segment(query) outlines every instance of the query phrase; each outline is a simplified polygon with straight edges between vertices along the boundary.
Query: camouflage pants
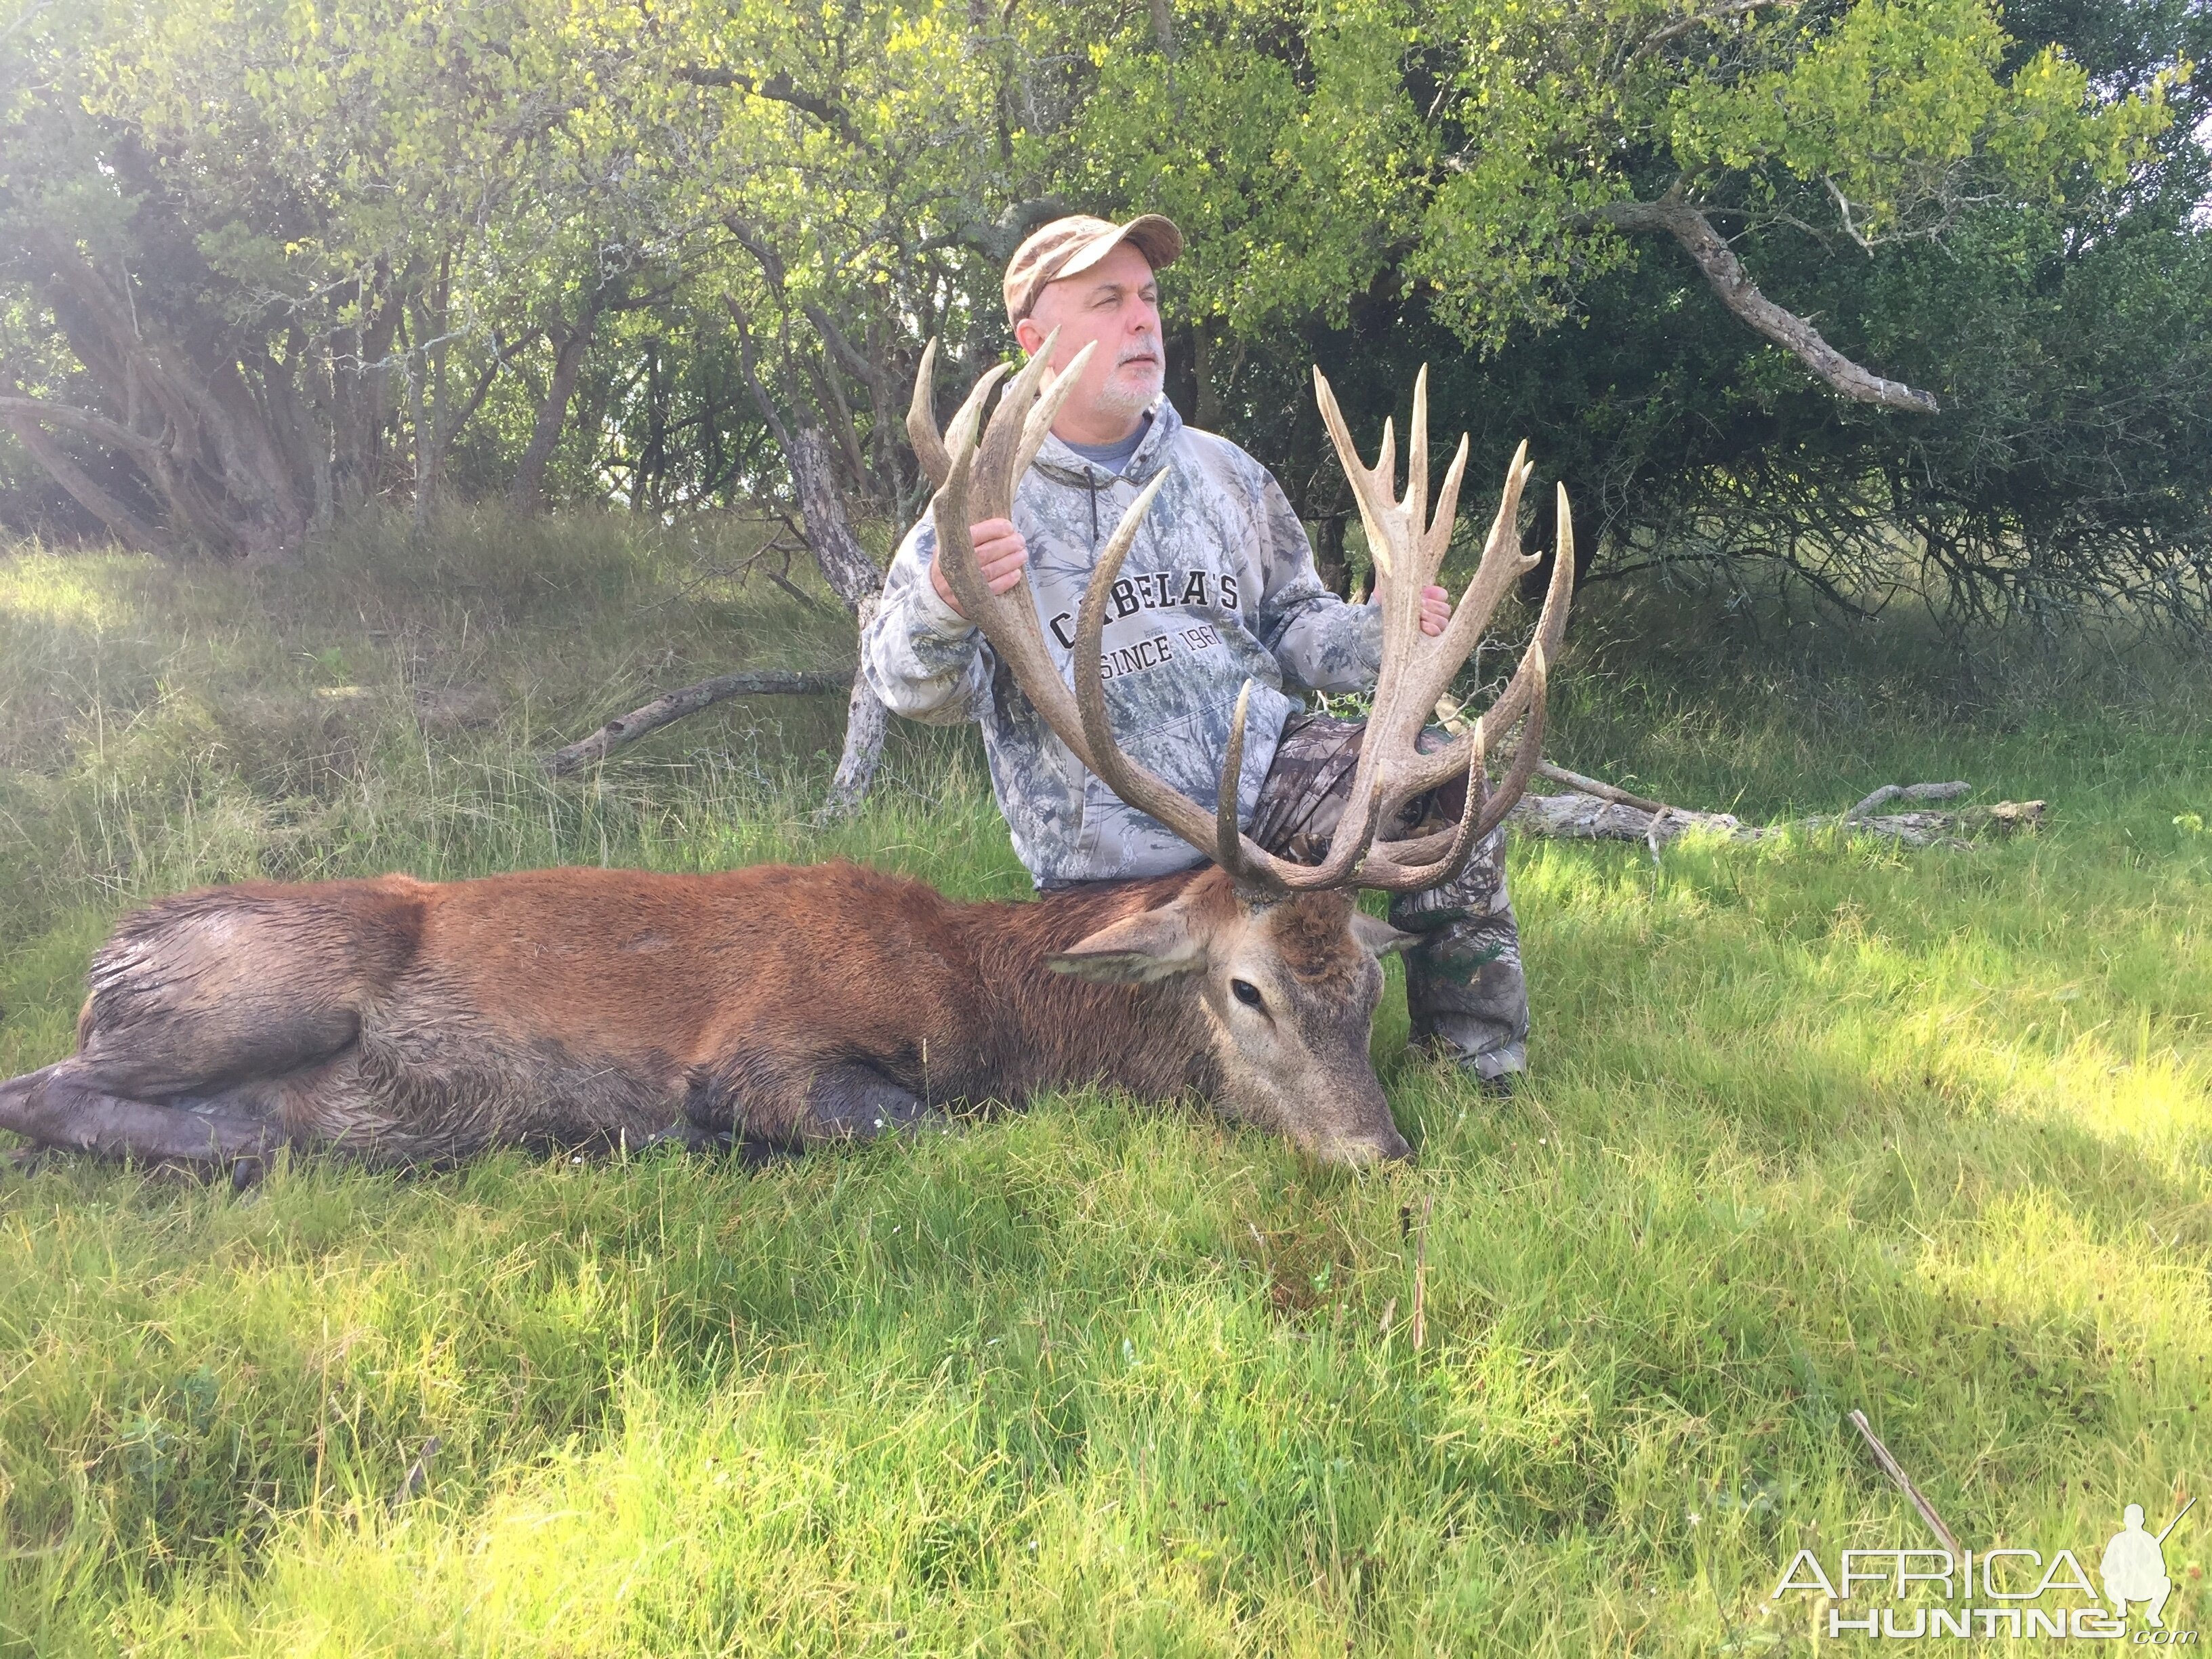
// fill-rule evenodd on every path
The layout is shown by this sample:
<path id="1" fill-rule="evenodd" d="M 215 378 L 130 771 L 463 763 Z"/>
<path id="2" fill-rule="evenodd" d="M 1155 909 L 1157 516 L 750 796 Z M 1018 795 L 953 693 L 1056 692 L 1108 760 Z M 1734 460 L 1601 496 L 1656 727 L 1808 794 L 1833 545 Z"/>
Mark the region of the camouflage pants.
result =
<path id="1" fill-rule="evenodd" d="M 1528 1010 L 1516 921 L 1506 888 L 1503 830 L 1488 836 L 1457 877 L 1431 890 L 1394 896 L 1388 914 L 1394 927 L 1423 936 L 1405 955 L 1413 1039 L 1453 1056 L 1486 1080 L 1524 1070 Z M 1315 714 L 1293 714 L 1285 726 L 1247 832 L 1270 852 L 1307 862 L 1318 862 L 1346 804 L 1364 729 L 1364 724 Z M 1455 781 L 1410 804 L 1393 834 L 1406 834 L 1427 819 L 1442 828 L 1458 818 L 1465 798 Z M 1433 730 L 1422 735 L 1425 751 L 1448 740 Z"/>

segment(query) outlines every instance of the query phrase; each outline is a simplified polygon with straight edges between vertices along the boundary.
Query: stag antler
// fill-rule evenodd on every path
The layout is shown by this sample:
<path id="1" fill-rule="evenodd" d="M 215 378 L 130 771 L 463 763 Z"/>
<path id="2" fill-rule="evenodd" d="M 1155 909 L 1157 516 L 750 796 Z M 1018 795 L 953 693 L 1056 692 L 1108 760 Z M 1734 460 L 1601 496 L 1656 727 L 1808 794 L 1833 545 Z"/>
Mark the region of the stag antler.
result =
<path id="1" fill-rule="evenodd" d="M 1564 630 L 1573 577 L 1572 529 L 1564 486 L 1559 495 L 1559 540 L 1553 577 L 1537 628 L 1512 680 L 1493 706 L 1461 737 L 1431 755 L 1415 746 L 1436 703 L 1481 635 L 1509 584 L 1538 561 L 1516 553 L 1516 513 L 1528 472 L 1525 441 L 1515 455 L 1480 564 L 1443 634 L 1431 639 L 1419 629 L 1421 590 L 1434 581 L 1449 541 L 1469 445 L 1464 436 L 1432 518 L 1427 515 L 1425 368 L 1416 383 L 1405 498 L 1392 501 L 1395 441 L 1388 420 L 1376 465 L 1362 466 L 1326 379 L 1316 370 L 1316 398 L 1358 502 L 1376 562 L 1383 638 L 1376 689 L 1346 808 L 1321 863 L 1304 866 L 1270 854 L 1243 833 L 1237 819 L 1250 682 L 1238 698 L 1216 806 L 1207 810 L 1127 757 L 1115 738 L 1105 711 L 1101 651 L 1107 597 L 1166 472 L 1139 493 L 1101 553 L 1079 612 L 1072 690 L 1054 664 L 1024 574 L 1005 595 L 993 595 L 982 578 L 969 529 L 971 520 L 1010 515 L 1013 492 L 1079 377 L 1090 346 L 1057 378 L 1047 370 L 1056 334 L 1012 380 L 988 423 L 981 407 L 1006 370 L 995 367 L 980 380 L 954 418 L 949 441 L 939 435 L 930 394 L 937 343 L 925 350 L 907 423 L 917 455 L 938 489 L 931 506 L 946 582 L 1056 736 L 1125 802 L 1153 817 L 1247 884 L 1279 892 L 1348 884 L 1407 891 L 1449 879 L 1519 799 L 1540 758 L 1547 676 Z M 1475 766 L 1517 720 L 1524 725 L 1511 766 L 1488 800 L 1471 786 L 1462 821 L 1452 830 L 1378 844 L 1375 834 L 1416 796 Z"/>
<path id="2" fill-rule="evenodd" d="M 997 364 L 980 378 L 953 419 L 949 441 L 939 434 L 930 395 L 937 343 L 933 338 L 923 356 L 908 418 L 909 437 L 925 471 L 938 487 L 930 507 L 937 532 L 937 556 L 962 612 L 980 629 L 1048 725 L 1087 768 L 1097 772 L 1073 693 L 1060 676 L 1043 635 L 1025 573 L 1006 594 L 993 594 L 981 574 L 969 527 L 973 521 L 1011 515 L 1013 492 L 1076 382 L 1093 346 L 1087 345 L 1046 391 L 1047 366 L 1057 336 L 1057 330 L 1013 378 L 988 424 L 981 422 L 983 403 L 1007 371 Z M 1158 480 L 1127 512 L 1108 550 L 1119 563 L 1158 488 Z"/>

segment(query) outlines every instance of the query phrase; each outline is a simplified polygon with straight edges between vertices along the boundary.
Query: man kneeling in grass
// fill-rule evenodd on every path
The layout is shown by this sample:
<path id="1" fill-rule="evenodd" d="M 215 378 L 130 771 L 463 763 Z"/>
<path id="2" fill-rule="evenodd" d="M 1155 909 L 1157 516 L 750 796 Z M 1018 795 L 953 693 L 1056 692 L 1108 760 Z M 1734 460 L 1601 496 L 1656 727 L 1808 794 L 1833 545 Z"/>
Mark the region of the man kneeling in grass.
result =
<path id="1" fill-rule="evenodd" d="M 1106 702 L 1116 739 L 1129 757 L 1200 803 L 1214 801 L 1240 689 L 1253 682 L 1238 810 L 1245 831 L 1270 852 L 1316 861 L 1345 805 L 1364 726 L 1307 712 L 1285 686 L 1335 692 L 1370 688 L 1380 665 L 1380 611 L 1346 604 L 1321 584 L 1304 527 L 1269 471 L 1228 440 L 1185 426 L 1163 393 L 1165 359 L 1156 273 L 1180 257 L 1183 238 L 1170 220 L 1150 214 L 1118 226 L 1082 216 L 1053 221 L 1024 240 L 1005 271 L 1004 298 L 1019 345 L 1035 354 L 1056 328 L 1055 372 L 1092 342 L 1098 347 L 1017 492 L 1013 515 L 971 526 L 979 566 L 992 592 L 1007 592 L 1025 570 L 1066 678 L 1078 611 L 1101 547 L 1133 496 L 1163 470 L 1170 471 L 1115 584 L 1103 641 Z M 1171 873 L 1200 861 L 1190 846 L 1158 821 L 1122 802 L 1058 741 L 965 617 L 934 562 L 934 530 L 927 514 L 903 538 L 863 647 L 864 672 L 895 712 L 932 723 L 981 722 L 994 792 L 1018 854 L 1041 889 Z M 1390 921 L 1422 939 L 1406 956 L 1413 1033 L 1498 1089 L 1524 1068 L 1528 1011 L 1515 918 L 1505 890 L 1502 831 L 1493 833 L 1454 881 L 1393 899 Z M 1409 807 L 1405 823 L 1460 816 L 1465 784 L 1455 781 Z M 1422 629 L 1437 635 L 1450 613 L 1445 589 L 1425 589 Z"/>

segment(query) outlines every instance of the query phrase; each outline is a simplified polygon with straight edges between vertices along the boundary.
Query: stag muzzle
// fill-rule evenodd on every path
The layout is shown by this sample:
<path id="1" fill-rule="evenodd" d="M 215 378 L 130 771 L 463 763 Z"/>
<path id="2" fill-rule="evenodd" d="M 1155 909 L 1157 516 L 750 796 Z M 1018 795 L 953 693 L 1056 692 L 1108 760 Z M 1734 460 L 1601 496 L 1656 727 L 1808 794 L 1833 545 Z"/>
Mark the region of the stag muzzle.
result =
<path id="1" fill-rule="evenodd" d="M 1297 1113 L 1285 1126 L 1289 1138 L 1306 1154 L 1322 1164 L 1350 1168 L 1412 1159 L 1413 1148 L 1398 1129 L 1378 1079 L 1364 1069 L 1358 1075 L 1340 1075 L 1324 1084 L 1311 1113 Z"/>
<path id="2" fill-rule="evenodd" d="M 1410 1144 L 1394 1127 L 1379 1133 L 1352 1139 L 1332 1138 L 1306 1149 L 1317 1161 L 1334 1167 L 1358 1168 L 1376 1164 L 1410 1161 L 1413 1152 Z"/>

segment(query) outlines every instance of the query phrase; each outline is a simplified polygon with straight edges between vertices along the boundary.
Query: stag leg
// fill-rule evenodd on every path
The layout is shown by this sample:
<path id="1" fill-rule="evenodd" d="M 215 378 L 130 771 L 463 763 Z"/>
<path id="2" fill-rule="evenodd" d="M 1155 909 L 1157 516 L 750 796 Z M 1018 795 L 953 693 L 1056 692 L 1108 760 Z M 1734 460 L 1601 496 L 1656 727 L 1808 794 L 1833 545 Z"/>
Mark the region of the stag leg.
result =
<path id="1" fill-rule="evenodd" d="M 708 1137 L 730 1137 L 740 1148 L 796 1148 L 827 1141 L 863 1141 L 913 1126 L 927 1109 L 921 1096 L 866 1062 L 767 1054 L 756 1049 L 726 1066 L 696 1073 L 688 1089 L 684 1112 L 693 1127 Z"/>
<path id="2" fill-rule="evenodd" d="M 864 1141 L 913 1126 L 927 1109 L 925 1102 L 911 1091 L 866 1064 L 848 1063 L 828 1066 L 817 1073 L 807 1092 L 805 1113 L 799 1124 L 800 1138 L 806 1141 L 845 1139 Z"/>
<path id="3" fill-rule="evenodd" d="M 286 1140 L 282 1127 L 264 1119 L 160 1104 L 112 1094 L 99 1087 L 79 1060 L 70 1060 L 0 1085 L 0 1127 L 24 1135 L 45 1147 L 84 1152 L 106 1159 L 171 1163 L 210 1168 L 258 1164 Z"/>

